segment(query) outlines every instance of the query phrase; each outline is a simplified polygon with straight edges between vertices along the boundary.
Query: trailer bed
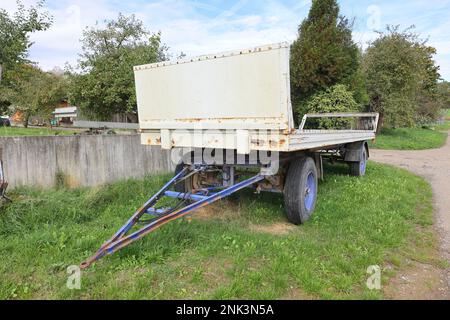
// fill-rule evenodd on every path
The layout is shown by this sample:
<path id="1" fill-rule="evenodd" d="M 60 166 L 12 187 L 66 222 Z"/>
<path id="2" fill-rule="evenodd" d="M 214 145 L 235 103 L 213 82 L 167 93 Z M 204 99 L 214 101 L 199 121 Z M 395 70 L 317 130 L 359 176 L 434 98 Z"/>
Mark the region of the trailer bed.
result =
<path id="1" fill-rule="evenodd" d="M 295 127 L 290 91 L 289 56 L 290 48 L 287 42 L 248 49 L 214 54 L 168 62 L 163 62 L 134 67 L 135 75 L 141 143 L 145 145 L 160 146 L 164 149 L 179 148 L 201 148 L 234 149 L 243 154 L 260 150 L 286 152 L 313 149 L 374 139 L 378 120 L 378 114 L 366 113 L 306 115 L 299 126 Z M 315 117 L 351 117 L 355 119 L 351 127 L 344 130 L 307 130 L 306 121 Z"/>

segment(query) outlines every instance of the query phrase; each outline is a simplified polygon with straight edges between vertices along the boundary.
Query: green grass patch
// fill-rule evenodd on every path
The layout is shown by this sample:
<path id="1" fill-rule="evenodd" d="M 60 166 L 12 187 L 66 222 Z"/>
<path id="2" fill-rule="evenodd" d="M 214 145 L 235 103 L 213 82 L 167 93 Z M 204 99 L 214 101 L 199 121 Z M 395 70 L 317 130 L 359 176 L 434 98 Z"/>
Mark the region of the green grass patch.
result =
<path id="1" fill-rule="evenodd" d="M 31 188 L 21 188 L 9 192 L 14 201 L 0 210 L 0 299 L 84 299 L 88 298 L 97 299 L 265 299 L 294 298 L 350 299 L 354 298 L 375 299 L 383 298 L 381 291 L 372 291 L 366 288 L 367 267 L 371 265 L 384 266 L 395 253 L 395 261 L 399 265 L 405 256 L 417 258 L 418 247 L 433 247 L 436 243 L 430 238 L 432 222 L 431 188 L 424 180 L 403 170 L 369 162 L 367 176 L 360 178 L 348 177 L 348 167 L 341 165 L 327 167 L 326 180 L 320 184 L 316 211 L 309 222 L 301 226 L 288 225 L 284 213 L 281 195 L 262 193 L 258 195 L 248 189 L 213 205 L 209 210 L 210 218 L 183 218 L 166 225 L 137 242 L 113 255 L 104 258 L 82 273 L 81 290 L 70 290 L 66 288 L 67 277 L 66 268 L 87 258 L 127 220 L 135 209 L 168 180 L 169 175 L 154 176 L 139 180 L 129 180 L 97 188 L 43 190 Z M 287 228 L 287 232 L 279 232 L 280 226 Z M 265 227 L 259 230 L 253 226 Z M 431 241 L 423 241 L 427 236 Z"/>
<path id="2" fill-rule="evenodd" d="M 440 148 L 444 145 L 447 137 L 447 133 L 441 132 L 437 129 L 411 128 L 398 128 L 396 129 L 383 129 L 381 133 L 377 135 L 375 142 L 371 142 L 369 145 L 373 148 L 399 150 L 416 150 Z"/>
<path id="3" fill-rule="evenodd" d="M 435 125 L 433 128 L 436 130 L 441 131 L 449 131 L 450 129 L 450 121 L 445 121 L 444 123 L 439 125 Z"/>
<path id="4" fill-rule="evenodd" d="M 34 128 L 14 127 L 0 127 L 0 136 L 44 136 L 67 135 L 74 135 L 75 131 L 66 130 L 62 130 L 52 129 L 44 127 L 40 128 Z"/>

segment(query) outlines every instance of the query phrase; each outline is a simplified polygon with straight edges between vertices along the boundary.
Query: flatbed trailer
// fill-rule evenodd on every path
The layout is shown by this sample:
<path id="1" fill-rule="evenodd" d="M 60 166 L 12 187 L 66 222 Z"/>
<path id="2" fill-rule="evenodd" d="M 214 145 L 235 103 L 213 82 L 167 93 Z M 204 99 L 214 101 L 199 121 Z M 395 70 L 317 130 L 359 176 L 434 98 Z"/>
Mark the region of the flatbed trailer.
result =
<path id="1" fill-rule="evenodd" d="M 365 174 L 369 151 L 367 141 L 375 138 L 378 121 L 378 113 L 337 113 L 304 115 L 300 124 L 296 127 L 292 108 L 290 90 L 289 59 L 290 46 L 286 43 L 279 44 L 134 67 L 141 139 L 142 145 L 157 146 L 172 152 L 176 175 L 133 214 L 129 220 L 91 257 L 81 264 L 82 269 L 90 266 L 93 262 L 126 246 L 172 220 L 182 217 L 201 207 L 208 205 L 244 188 L 252 187 L 258 192 L 276 192 L 283 195 L 287 219 L 294 224 L 301 224 L 309 219 L 315 208 L 319 180 L 323 178 L 323 159 L 331 159 L 348 163 L 350 175 L 361 176 Z M 319 125 L 325 118 L 329 120 L 328 125 Z M 168 206 L 167 199 L 173 199 Z"/>

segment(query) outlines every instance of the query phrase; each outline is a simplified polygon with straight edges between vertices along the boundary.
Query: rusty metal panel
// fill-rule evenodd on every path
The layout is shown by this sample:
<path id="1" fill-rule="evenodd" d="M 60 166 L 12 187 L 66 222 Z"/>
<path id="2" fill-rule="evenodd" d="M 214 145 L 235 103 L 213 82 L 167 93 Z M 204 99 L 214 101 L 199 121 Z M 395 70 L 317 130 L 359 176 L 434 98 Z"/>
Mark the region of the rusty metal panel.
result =
<path id="1" fill-rule="evenodd" d="M 198 57 L 170 62 L 165 62 L 135 67 L 135 76 L 140 128 L 144 129 L 192 129 L 201 125 L 203 129 L 271 129 L 288 130 L 293 127 L 292 111 L 290 99 L 289 74 L 289 44 L 284 43 L 274 45 Z"/>
<path id="2" fill-rule="evenodd" d="M 170 147 L 163 145 L 162 133 L 165 129 L 161 130 L 151 130 L 141 133 L 141 144 L 146 145 L 160 146 L 164 149 L 169 149 L 173 147 L 189 148 L 187 147 L 202 148 L 233 149 L 238 150 L 238 153 L 247 154 L 252 150 L 281 151 L 289 151 L 289 135 L 276 132 L 265 132 L 263 133 L 256 131 L 239 130 L 240 134 L 235 130 L 206 130 L 202 132 L 197 132 L 193 130 L 176 130 L 170 133 Z"/>

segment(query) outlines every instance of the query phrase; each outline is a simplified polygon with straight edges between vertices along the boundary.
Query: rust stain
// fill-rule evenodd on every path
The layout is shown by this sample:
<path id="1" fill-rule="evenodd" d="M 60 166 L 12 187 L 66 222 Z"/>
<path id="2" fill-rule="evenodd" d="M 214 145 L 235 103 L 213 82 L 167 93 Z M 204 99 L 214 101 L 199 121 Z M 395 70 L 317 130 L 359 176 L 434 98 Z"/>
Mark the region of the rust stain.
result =
<path id="1" fill-rule="evenodd" d="M 191 118 L 184 120 L 191 123 L 194 122 L 199 122 L 205 119 L 199 118 Z"/>
<path id="2" fill-rule="evenodd" d="M 269 140 L 269 143 L 270 147 L 277 147 L 278 145 L 278 141 L 274 140 Z"/>
<path id="3" fill-rule="evenodd" d="M 251 143 L 256 145 L 259 146 L 264 146 L 265 142 L 266 141 L 262 140 L 254 139 L 255 140 L 251 140 Z"/>

